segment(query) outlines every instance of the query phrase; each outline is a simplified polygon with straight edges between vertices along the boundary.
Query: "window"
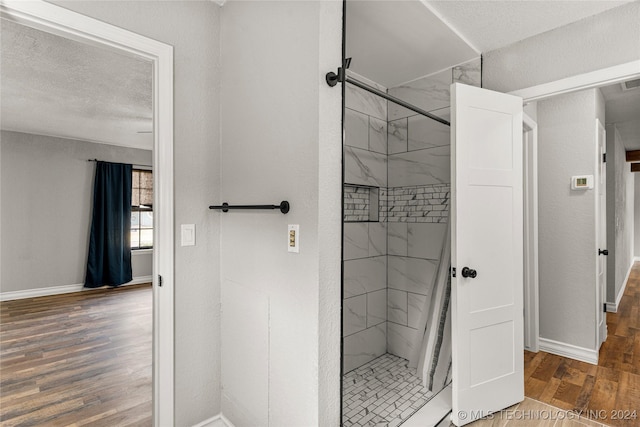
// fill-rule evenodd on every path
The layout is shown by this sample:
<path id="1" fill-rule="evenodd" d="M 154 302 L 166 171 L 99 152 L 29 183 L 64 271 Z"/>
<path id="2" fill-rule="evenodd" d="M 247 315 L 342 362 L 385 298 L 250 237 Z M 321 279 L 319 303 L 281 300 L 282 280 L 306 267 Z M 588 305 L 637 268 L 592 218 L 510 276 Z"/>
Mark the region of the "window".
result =
<path id="1" fill-rule="evenodd" d="M 153 247 L 153 176 L 151 170 L 146 170 L 134 169 L 132 172 L 132 202 L 131 225 L 131 249 L 145 249 Z"/>

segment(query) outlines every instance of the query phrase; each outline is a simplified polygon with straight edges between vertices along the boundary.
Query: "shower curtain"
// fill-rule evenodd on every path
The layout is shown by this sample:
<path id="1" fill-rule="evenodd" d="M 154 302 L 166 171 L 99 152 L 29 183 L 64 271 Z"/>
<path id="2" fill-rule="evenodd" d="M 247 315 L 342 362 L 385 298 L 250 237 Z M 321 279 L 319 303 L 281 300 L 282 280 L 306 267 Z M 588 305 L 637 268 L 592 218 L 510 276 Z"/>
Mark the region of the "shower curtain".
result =
<path id="1" fill-rule="evenodd" d="M 419 323 L 420 327 L 418 330 L 424 333 L 417 333 L 417 341 L 410 359 L 409 366 L 416 368 L 418 377 L 422 379 L 423 386 L 429 390 L 436 393 L 446 386 L 451 380 L 451 310 L 450 305 L 451 291 L 450 258 L 451 254 L 450 227 L 448 224 L 444 238 L 443 247 L 433 289 L 432 297 L 429 302 L 430 306 L 428 310 L 424 310 Z"/>
<path id="2" fill-rule="evenodd" d="M 94 185 L 93 204 L 93 209 L 88 256 L 85 282 L 84 287 L 94 288 L 106 285 L 117 286 L 132 280 L 130 233 L 131 221 L 132 165 L 97 161 Z"/>

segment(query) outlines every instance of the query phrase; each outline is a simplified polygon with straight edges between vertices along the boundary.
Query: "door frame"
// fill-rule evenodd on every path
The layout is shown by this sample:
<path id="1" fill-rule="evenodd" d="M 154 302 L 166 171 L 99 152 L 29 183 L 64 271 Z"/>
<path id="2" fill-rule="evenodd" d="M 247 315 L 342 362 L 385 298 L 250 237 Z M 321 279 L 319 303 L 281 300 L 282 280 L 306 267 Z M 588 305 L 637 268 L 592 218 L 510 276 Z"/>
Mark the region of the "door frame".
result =
<path id="1" fill-rule="evenodd" d="M 538 188 L 537 181 L 538 175 L 537 152 L 538 148 L 537 123 L 527 114 L 523 112 L 523 150 L 524 172 L 523 182 L 524 186 L 523 192 L 524 204 L 524 323 L 524 348 L 529 351 L 539 352 L 539 286 L 538 251 Z"/>
<path id="2" fill-rule="evenodd" d="M 508 93 L 522 97 L 525 104 L 553 97 L 553 96 L 577 92 L 582 90 L 596 88 L 635 79 L 640 78 L 640 60 L 633 61 L 572 76 L 547 83 L 516 90 Z M 534 235 L 525 236 L 525 241 L 533 242 L 537 240 Z M 537 246 L 529 246 L 529 251 L 534 251 L 537 257 L 538 250 Z M 598 310 L 602 310 L 601 306 L 594 307 L 596 318 L 597 320 Z M 594 290 L 597 299 L 598 287 L 596 286 Z M 531 233 L 530 230 L 525 229 L 525 233 Z M 538 166 L 536 163 L 536 174 Z M 598 331 L 595 331 L 597 335 L 599 335 Z"/>
<path id="3" fill-rule="evenodd" d="M 596 278 L 598 285 L 600 285 L 598 277 L 599 273 L 598 263 L 601 261 L 602 255 L 599 255 L 599 250 L 607 247 L 607 222 L 606 213 L 607 209 L 606 188 L 606 168 L 604 175 L 605 179 L 605 193 L 604 206 L 601 205 L 602 202 L 599 193 L 596 193 L 596 199 L 595 214 L 596 222 L 595 226 L 596 244 L 596 250 L 594 250 L 594 255 L 596 259 Z M 607 279 L 607 259 L 602 260 L 604 267 L 604 289 L 597 286 L 596 293 L 596 299 L 598 307 L 596 315 L 597 333 L 596 345 L 598 350 L 607 337 L 606 310 L 606 296 L 608 284 Z M 607 166 L 600 153 L 600 143 L 604 144 L 605 150 L 605 156 L 607 144 L 605 127 L 598 117 L 595 120 L 595 130 L 596 134 L 595 149 L 596 155 L 594 160 L 595 166 L 595 173 L 594 184 L 599 191 L 599 184 L 602 174 L 601 169 L 601 165 Z M 601 214 L 604 208 L 604 224 L 605 240 L 603 243 L 600 238 L 602 222 Z"/>
<path id="4" fill-rule="evenodd" d="M 154 217 L 153 294 L 153 425 L 158 427 L 162 425 L 173 425 L 174 419 L 174 243 L 173 126 L 173 47 L 124 29 L 43 1 L 0 0 L 0 17 L 24 25 L 87 44 L 116 51 L 121 54 L 143 58 L 151 62 L 153 67 L 153 126 L 154 204 L 156 208 Z M 160 275 L 162 279 L 161 288 L 159 282 Z"/>

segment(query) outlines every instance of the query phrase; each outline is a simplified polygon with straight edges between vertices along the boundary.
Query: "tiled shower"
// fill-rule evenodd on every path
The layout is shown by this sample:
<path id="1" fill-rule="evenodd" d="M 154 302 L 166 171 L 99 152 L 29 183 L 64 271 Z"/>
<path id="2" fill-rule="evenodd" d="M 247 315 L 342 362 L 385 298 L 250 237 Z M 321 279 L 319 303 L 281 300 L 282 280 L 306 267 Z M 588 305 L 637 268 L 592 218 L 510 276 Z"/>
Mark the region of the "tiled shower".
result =
<path id="1" fill-rule="evenodd" d="M 394 104 L 354 86 L 346 85 L 345 134 L 343 336 L 343 371 L 346 375 L 343 384 L 343 425 L 399 425 L 434 393 L 420 393 L 410 378 L 418 379 L 407 363 L 420 350 L 424 329 L 420 330 L 420 321 L 429 309 L 436 275 L 446 234 L 450 193 L 450 156 L 449 127 Z M 357 79 L 443 118 L 449 119 L 449 86 L 453 81 L 480 86 L 480 63 L 479 59 L 394 88 L 385 88 L 361 76 L 353 75 Z M 379 386 L 392 370 L 394 377 L 407 377 L 406 400 L 402 398 L 402 389 L 387 394 L 388 399 L 370 399 L 379 393 L 366 389 Z M 382 402 L 393 399 L 393 404 L 367 407 L 367 403 Z M 378 375 L 374 370 L 383 367 L 384 373 Z M 397 364 L 402 365 L 402 374 L 398 374 Z"/>

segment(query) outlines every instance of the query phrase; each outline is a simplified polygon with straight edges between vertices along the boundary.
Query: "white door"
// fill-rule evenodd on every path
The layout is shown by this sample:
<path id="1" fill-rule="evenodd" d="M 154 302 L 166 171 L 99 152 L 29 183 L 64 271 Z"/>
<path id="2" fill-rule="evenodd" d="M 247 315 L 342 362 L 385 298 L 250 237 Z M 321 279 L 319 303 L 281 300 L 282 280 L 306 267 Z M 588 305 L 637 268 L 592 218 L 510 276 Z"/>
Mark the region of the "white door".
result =
<path id="1" fill-rule="evenodd" d="M 453 422 L 460 426 L 524 400 L 523 345 L 523 219 L 522 98 L 456 83 L 451 86 L 452 108 L 451 138 L 452 180 L 451 225 L 452 242 L 451 257 L 456 276 L 452 280 L 452 369 L 453 383 L 452 390 Z"/>
<path id="2" fill-rule="evenodd" d="M 606 164 L 605 160 L 606 148 L 606 134 L 605 129 L 600 121 L 596 118 L 596 168 L 597 210 L 596 232 L 598 249 L 597 270 L 597 287 L 596 304 L 598 328 L 598 349 L 601 343 L 605 341 L 607 336 L 606 315 L 604 310 L 604 306 L 606 299 L 607 275 L 607 257 L 608 251 L 605 251 L 607 247 L 606 216 Z"/>

